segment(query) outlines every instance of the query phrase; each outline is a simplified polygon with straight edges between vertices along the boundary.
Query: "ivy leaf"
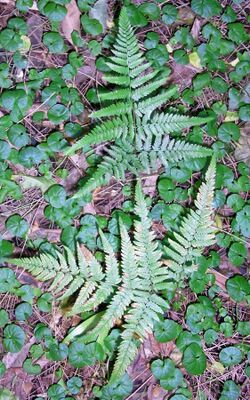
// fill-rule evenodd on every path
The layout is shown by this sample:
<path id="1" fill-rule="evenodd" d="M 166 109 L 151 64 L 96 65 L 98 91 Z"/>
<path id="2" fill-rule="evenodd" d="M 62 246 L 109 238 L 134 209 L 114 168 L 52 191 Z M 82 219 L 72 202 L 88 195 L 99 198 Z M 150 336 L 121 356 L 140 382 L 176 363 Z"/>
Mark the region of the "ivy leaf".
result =
<path id="1" fill-rule="evenodd" d="M 15 353 L 19 352 L 22 348 L 24 344 L 25 340 L 25 332 L 18 326 L 14 324 L 11 324 L 6 326 L 4 330 L 3 345 L 6 351 L 13 353 Z"/>
<path id="2" fill-rule="evenodd" d="M 246 300 L 246 295 L 247 297 L 250 293 L 250 285 L 246 279 L 246 278 L 241 275 L 236 275 L 233 277 L 228 279 L 226 283 L 226 288 L 230 297 L 231 297 L 234 301 L 239 302 Z"/>
<path id="3" fill-rule="evenodd" d="M 158 322 L 155 324 L 154 333 L 156 340 L 161 343 L 168 342 L 177 338 L 182 330 L 182 327 L 176 322 L 172 320 L 168 319 L 166 319 L 166 320 Z"/>
<path id="4" fill-rule="evenodd" d="M 243 356 L 241 350 L 236 347 L 232 346 L 230 346 L 221 350 L 219 354 L 219 358 L 222 364 L 227 367 L 229 366 L 238 365 L 242 360 Z"/>
<path id="5" fill-rule="evenodd" d="M 205 371 L 206 367 L 206 357 L 203 351 L 199 345 L 195 343 L 193 343 L 187 347 L 184 352 L 183 357 L 183 364 L 188 373 L 192 375 L 200 375 Z"/>

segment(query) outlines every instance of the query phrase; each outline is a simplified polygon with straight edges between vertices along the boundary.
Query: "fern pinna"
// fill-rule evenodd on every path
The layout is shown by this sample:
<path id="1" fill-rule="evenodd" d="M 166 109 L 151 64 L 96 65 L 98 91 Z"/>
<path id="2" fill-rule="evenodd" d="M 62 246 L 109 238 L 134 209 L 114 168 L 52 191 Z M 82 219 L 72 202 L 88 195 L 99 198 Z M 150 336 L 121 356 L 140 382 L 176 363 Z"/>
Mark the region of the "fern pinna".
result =
<path id="1" fill-rule="evenodd" d="M 127 171 L 137 175 L 142 172 L 156 171 L 162 165 L 167 168 L 169 161 L 173 162 L 211 155 L 211 150 L 196 144 L 187 143 L 182 140 L 170 139 L 169 133 L 178 132 L 185 128 L 206 123 L 211 118 L 201 118 L 167 112 L 156 112 L 155 110 L 164 104 L 177 93 L 176 87 L 164 88 L 160 93 L 156 92 L 167 80 L 159 71 L 153 70 L 140 50 L 138 42 L 132 28 L 125 8 L 122 8 L 119 20 L 119 28 L 116 40 L 112 50 L 113 55 L 109 57 L 107 64 L 112 72 L 105 75 L 105 81 L 112 85 L 111 89 L 99 95 L 99 99 L 105 105 L 99 110 L 94 112 L 89 116 L 94 120 L 106 119 L 101 122 L 67 151 L 66 155 L 72 154 L 77 150 L 88 145 L 94 145 L 104 142 L 111 142 L 110 146 L 96 170 L 90 178 L 74 197 L 79 197 L 106 183 L 112 176 L 119 180 L 123 180 Z"/>
<path id="2" fill-rule="evenodd" d="M 158 246 L 155 236 L 151 229 L 151 223 L 141 187 L 137 184 L 135 198 L 136 202 L 135 213 L 138 217 L 134 226 L 134 237 L 133 242 L 123 224 L 120 220 L 121 248 L 121 255 L 117 257 L 104 234 L 100 232 L 105 254 L 105 266 L 101 265 L 93 255 L 84 256 L 78 245 L 76 258 L 67 247 L 63 256 L 59 251 L 56 258 L 48 254 L 42 254 L 38 257 L 9 260 L 12 264 L 23 267 L 42 281 L 53 280 L 49 289 L 62 300 L 74 294 L 75 302 L 68 315 L 88 311 L 98 310 L 98 306 L 106 307 L 96 326 L 86 333 L 85 342 L 92 342 L 96 340 L 101 343 L 118 321 L 123 321 L 121 339 L 111 379 L 113 381 L 121 377 L 137 353 L 138 344 L 151 332 L 154 324 L 169 306 L 168 302 L 161 297 L 161 292 L 168 289 L 169 285 L 174 284 L 180 287 L 188 276 L 195 270 L 197 257 L 201 255 L 205 246 L 211 245 L 214 241 L 214 232 L 212 214 L 212 207 L 215 179 L 215 163 L 213 159 L 205 176 L 205 181 L 201 186 L 195 203 L 196 209 L 191 211 L 182 221 L 179 232 L 175 233 L 165 250 L 164 258 Z"/>

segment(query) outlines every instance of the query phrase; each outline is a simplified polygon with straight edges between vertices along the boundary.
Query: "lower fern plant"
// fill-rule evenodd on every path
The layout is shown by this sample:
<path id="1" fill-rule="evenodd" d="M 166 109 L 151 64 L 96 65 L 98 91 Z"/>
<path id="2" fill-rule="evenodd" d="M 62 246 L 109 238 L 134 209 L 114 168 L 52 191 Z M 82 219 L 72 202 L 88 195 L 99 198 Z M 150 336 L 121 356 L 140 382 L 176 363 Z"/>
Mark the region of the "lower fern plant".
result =
<path id="1" fill-rule="evenodd" d="M 107 65 L 111 72 L 104 75 L 104 80 L 111 85 L 106 91 L 98 94 L 102 107 L 89 116 L 94 121 L 99 121 L 90 132 L 68 149 L 65 154 L 70 155 L 80 149 L 106 142 L 111 142 L 103 158 L 97 166 L 96 170 L 74 197 L 80 197 L 107 183 L 112 176 L 119 180 L 124 180 L 126 172 L 130 172 L 137 176 L 144 172 L 148 173 L 154 172 L 162 166 L 167 167 L 169 163 L 209 156 L 213 153 L 211 149 L 181 140 L 170 139 L 170 133 L 177 133 L 186 128 L 207 123 L 212 118 L 204 118 L 178 114 L 176 110 L 157 112 L 170 98 L 178 94 L 176 87 L 163 88 L 159 94 L 159 90 L 166 82 L 168 78 L 159 71 L 153 70 L 150 63 L 146 61 L 144 54 L 140 50 L 138 41 L 134 33 L 127 14 L 125 6 L 120 13 L 118 32 L 112 51 L 112 56 L 108 57 Z"/>
<path id="2" fill-rule="evenodd" d="M 111 246 L 101 230 L 100 234 L 105 254 L 105 262 L 103 266 L 92 254 L 84 255 L 78 244 L 76 256 L 66 246 L 63 254 L 57 251 L 57 257 L 47 254 L 29 258 L 11 259 L 10 263 L 24 268 L 41 281 L 52 280 L 49 290 L 60 300 L 73 296 L 75 300 L 69 315 L 87 311 L 98 311 L 101 305 L 106 310 L 100 313 L 100 317 L 96 325 L 86 332 L 84 338 L 86 342 L 97 341 L 101 344 L 117 322 L 122 320 L 121 342 L 117 352 L 117 356 L 111 377 L 110 382 L 114 382 L 122 376 L 136 355 L 138 346 L 152 331 L 154 324 L 170 305 L 161 295 L 163 290 L 168 290 L 169 284 L 175 284 L 180 287 L 196 268 L 197 257 L 201 255 L 205 247 L 214 243 L 213 212 L 212 204 L 214 191 L 215 177 L 215 161 L 213 158 L 206 173 L 205 181 L 200 187 L 195 204 L 196 208 L 190 211 L 182 220 L 179 233 L 174 233 L 169 245 L 165 247 L 166 260 L 159 248 L 158 243 L 151 228 L 151 222 L 140 183 L 136 185 L 135 200 L 135 213 L 138 217 L 134 225 L 134 236 L 133 241 L 124 225 L 120 220 L 121 250 L 120 254 L 117 258 Z M 70 333 L 71 338 L 79 332 L 78 326 L 75 333 Z"/>

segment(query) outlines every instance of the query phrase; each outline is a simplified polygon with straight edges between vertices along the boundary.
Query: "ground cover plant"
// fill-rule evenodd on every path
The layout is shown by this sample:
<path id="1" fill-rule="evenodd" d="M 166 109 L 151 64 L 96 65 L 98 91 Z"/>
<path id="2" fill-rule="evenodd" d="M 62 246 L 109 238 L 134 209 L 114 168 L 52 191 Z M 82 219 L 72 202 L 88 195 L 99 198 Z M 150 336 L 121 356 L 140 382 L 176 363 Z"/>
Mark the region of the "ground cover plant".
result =
<path id="1" fill-rule="evenodd" d="M 175 0 L 166 2 L 70 0 L 1 0 L 0 7 L 0 257 L 1 264 L 0 285 L 0 398 L 17 399 L 201 399 L 248 399 L 249 355 L 249 293 L 248 270 L 250 226 L 249 179 L 249 85 L 247 78 L 249 67 L 248 1 Z"/>

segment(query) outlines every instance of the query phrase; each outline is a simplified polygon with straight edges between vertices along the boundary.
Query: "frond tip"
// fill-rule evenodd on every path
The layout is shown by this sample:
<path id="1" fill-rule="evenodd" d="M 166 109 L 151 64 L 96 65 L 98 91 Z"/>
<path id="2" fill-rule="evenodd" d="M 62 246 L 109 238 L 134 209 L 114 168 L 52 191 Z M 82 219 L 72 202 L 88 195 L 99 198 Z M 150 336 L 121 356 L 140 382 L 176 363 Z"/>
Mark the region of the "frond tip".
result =
<path id="1" fill-rule="evenodd" d="M 208 123 L 212 118 L 202 118 L 165 111 L 156 112 L 172 98 L 178 97 L 178 89 L 174 84 L 166 88 L 167 76 L 158 71 L 153 69 L 151 64 L 147 62 L 143 53 L 140 49 L 139 44 L 129 20 L 125 6 L 120 13 L 117 36 L 112 49 L 112 54 L 107 60 L 107 65 L 111 70 L 103 77 L 107 84 L 111 84 L 111 90 L 108 85 L 104 91 L 98 94 L 100 105 L 99 109 L 92 112 L 89 117 L 97 124 L 93 129 L 64 153 L 69 156 L 79 149 L 84 149 L 107 141 L 110 145 L 105 147 L 105 153 L 97 168 L 96 174 L 88 180 L 74 197 L 79 197 L 105 184 L 113 177 L 118 180 L 125 180 L 126 172 L 130 172 L 136 176 L 143 172 L 156 172 L 161 165 L 166 168 L 171 160 L 177 163 L 182 160 L 187 160 L 198 157 L 206 157 L 211 155 L 211 150 L 194 144 L 186 143 L 183 137 L 177 141 L 169 136 L 173 133 L 178 133 L 187 128 Z"/>

